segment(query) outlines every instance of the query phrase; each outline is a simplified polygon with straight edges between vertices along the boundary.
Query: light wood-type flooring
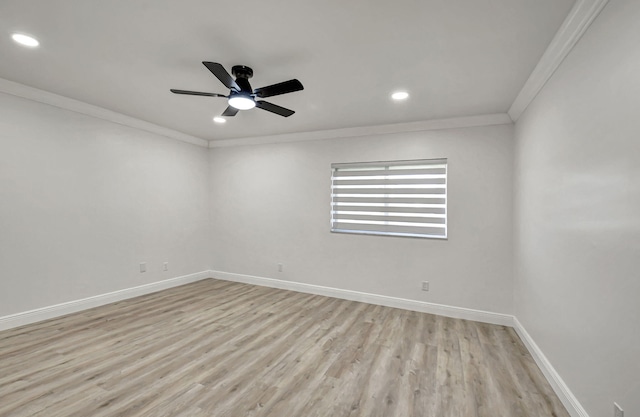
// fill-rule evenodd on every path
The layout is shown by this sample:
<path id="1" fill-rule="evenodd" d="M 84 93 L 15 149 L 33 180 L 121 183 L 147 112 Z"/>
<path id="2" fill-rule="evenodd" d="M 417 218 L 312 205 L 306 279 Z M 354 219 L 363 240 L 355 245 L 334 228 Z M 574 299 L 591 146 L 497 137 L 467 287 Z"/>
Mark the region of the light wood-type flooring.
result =
<path id="1" fill-rule="evenodd" d="M 210 279 L 0 333 L 0 416 L 77 417 L 125 416 L 130 417 L 245 417 L 377 416 L 392 417 L 472 417 L 569 416 L 514 331 L 510 328 L 301 293 Z"/>

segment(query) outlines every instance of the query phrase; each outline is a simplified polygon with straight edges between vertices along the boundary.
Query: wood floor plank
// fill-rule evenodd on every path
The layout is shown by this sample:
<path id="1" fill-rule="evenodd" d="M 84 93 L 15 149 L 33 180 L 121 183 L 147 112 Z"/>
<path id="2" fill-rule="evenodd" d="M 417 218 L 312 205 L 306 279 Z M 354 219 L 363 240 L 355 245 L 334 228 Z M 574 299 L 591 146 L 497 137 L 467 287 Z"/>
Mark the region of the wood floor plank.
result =
<path id="1" fill-rule="evenodd" d="M 490 417 L 569 417 L 515 332 L 510 328 L 301 293 L 211 279 L 0 332 L 0 417 L 90 416 L 95 417 L 201 417 L 363 416 L 406 417 L 431 416 Z"/>

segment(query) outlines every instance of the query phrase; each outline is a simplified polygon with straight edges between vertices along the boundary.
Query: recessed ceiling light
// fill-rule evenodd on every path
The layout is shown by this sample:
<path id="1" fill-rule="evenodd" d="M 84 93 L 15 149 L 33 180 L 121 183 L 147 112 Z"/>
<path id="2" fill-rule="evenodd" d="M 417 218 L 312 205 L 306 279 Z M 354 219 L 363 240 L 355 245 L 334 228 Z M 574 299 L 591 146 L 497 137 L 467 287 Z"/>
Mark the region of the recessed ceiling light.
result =
<path id="1" fill-rule="evenodd" d="M 226 123 L 226 119 L 222 117 L 218 116 L 217 116 L 213 118 L 213 121 L 216 123 Z"/>
<path id="2" fill-rule="evenodd" d="M 12 39 L 16 42 L 24 46 L 31 47 L 36 47 L 39 45 L 39 41 L 36 39 L 30 36 L 18 33 L 14 33 L 13 35 L 12 33 Z"/>
<path id="3" fill-rule="evenodd" d="M 404 100 L 408 98 L 409 96 L 409 94 L 407 92 L 403 91 L 397 91 L 399 92 L 394 92 L 391 97 L 395 100 Z"/>

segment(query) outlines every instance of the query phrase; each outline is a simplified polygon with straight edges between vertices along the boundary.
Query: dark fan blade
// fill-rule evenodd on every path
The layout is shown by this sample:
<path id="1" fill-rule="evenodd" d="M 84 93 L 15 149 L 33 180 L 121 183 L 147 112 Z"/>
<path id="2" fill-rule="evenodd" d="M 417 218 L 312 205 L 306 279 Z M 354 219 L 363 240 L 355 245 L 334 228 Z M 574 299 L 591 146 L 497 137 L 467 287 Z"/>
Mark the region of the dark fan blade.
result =
<path id="1" fill-rule="evenodd" d="M 296 79 L 292 79 L 284 82 L 260 88 L 254 90 L 255 95 L 261 98 L 265 98 L 297 91 L 303 90 L 303 86 L 300 81 Z"/>
<path id="2" fill-rule="evenodd" d="M 220 63 L 207 62 L 202 62 L 227 88 L 237 90 L 235 91 L 240 91 L 240 87 L 236 83 L 235 81 Z"/>
<path id="3" fill-rule="evenodd" d="M 274 104 L 264 101 L 256 101 L 256 107 L 260 108 L 267 111 L 272 112 L 285 117 L 289 117 L 295 113 L 294 111 Z"/>
<path id="4" fill-rule="evenodd" d="M 222 114 L 222 116 L 226 116 L 230 117 L 235 116 L 238 112 L 239 111 L 238 109 L 231 106 L 228 106 Z"/>
<path id="5" fill-rule="evenodd" d="M 214 93 L 199 92 L 193 91 L 181 90 L 171 89 L 170 91 L 173 93 L 177 94 L 192 95 L 200 96 L 219 97 L 228 97 L 222 94 Z"/>

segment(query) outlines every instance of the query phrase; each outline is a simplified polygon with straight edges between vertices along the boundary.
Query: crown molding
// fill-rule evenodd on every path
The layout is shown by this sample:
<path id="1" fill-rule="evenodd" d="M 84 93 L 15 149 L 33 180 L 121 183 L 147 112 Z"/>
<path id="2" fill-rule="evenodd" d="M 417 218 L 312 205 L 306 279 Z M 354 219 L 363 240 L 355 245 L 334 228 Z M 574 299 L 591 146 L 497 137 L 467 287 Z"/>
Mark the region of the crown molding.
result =
<path id="1" fill-rule="evenodd" d="M 357 127 L 338 129 L 292 133 L 264 136 L 219 140 L 209 141 L 210 148 L 292 142 L 348 138 L 389 134 L 426 131 L 460 128 L 512 124 L 511 118 L 505 113 L 441 119 L 407 123 Z"/>
<path id="2" fill-rule="evenodd" d="M 0 93 L 4 93 L 64 109 L 122 125 L 156 134 L 169 138 L 199 146 L 208 147 L 208 141 L 132 117 L 97 106 L 49 92 L 0 78 Z"/>
<path id="3" fill-rule="evenodd" d="M 577 0 L 570 12 L 558 31 L 511 106 L 508 113 L 513 121 L 517 121 L 528 106 L 535 98 L 583 35 L 594 20 L 605 6 L 609 0 Z"/>

